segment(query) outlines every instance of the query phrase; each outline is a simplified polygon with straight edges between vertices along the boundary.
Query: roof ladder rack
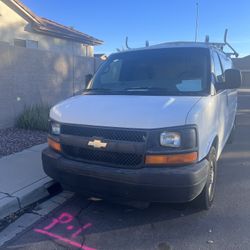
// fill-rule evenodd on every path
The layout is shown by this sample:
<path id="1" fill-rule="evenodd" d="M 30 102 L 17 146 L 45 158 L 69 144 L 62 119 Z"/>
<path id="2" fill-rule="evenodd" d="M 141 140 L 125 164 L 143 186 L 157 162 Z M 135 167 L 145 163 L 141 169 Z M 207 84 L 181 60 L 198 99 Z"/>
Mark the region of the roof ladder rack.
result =
<path id="1" fill-rule="evenodd" d="M 214 43 L 209 42 L 209 36 L 206 36 L 205 41 L 207 43 L 221 50 L 226 54 L 230 56 L 233 56 L 238 57 L 239 55 L 236 51 L 227 41 L 227 39 L 228 29 L 225 29 L 224 38 L 224 42 L 222 43 Z M 231 53 L 225 52 L 224 49 L 225 46 L 228 46 L 232 51 Z"/>

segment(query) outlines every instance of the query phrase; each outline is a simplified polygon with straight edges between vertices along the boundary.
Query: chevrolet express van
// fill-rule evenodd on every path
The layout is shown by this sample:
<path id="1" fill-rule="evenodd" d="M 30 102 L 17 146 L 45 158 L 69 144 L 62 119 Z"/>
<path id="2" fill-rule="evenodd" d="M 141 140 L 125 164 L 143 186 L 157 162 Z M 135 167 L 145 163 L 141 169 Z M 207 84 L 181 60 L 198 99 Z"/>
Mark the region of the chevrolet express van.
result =
<path id="1" fill-rule="evenodd" d="M 91 196 L 109 199 L 124 199 L 132 201 L 169 202 L 179 203 L 191 201 L 195 199 L 201 208 L 208 209 L 211 205 L 214 199 L 217 165 L 217 161 L 225 145 L 230 138 L 235 127 L 235 118 L 237 106 L 237 89 L 241 83 L 241 73 L 234 68 L 230 57 L 214 44 L 185 42 L 163 44 L 111 54 L 106 62 L 102 64 L 81 95 L 73 97 L 54 106 L 50 112 L 50 132 L 48 138 L 48 147 L 42 153 L 43 166 L 46 173 L 51 177 L 62 184 L 64 188 Z"/>

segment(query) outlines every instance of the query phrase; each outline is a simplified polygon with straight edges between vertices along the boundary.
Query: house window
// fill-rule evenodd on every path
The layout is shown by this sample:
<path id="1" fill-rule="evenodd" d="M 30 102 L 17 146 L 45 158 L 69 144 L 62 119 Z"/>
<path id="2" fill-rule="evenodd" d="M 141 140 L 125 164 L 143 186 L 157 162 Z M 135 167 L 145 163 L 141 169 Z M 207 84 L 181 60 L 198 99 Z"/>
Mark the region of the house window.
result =
<path id="1" fill-rule="evenodd" d="M 28 48 L 37 49 L 38 47 L 38 41 L 32 40 L 26 40 L 26 47 Z"/>
<path id="2" fill-rule="evenodd" d="M 26 40 L 20 39 L 14 39 L 14 46 L 22 47 L 26 47 Z"/>
<path id="3" fill-rule="evenodd" d="M 32 40 L 15 39 L 14 39 L 14 46 L 24 47 L 26 48 L 30 48 L 37 49 L 38 47 L 38 41 Z"/>
<path id="4" fill-rule="evenodd" d="M 81 51 L 81 55 L 84 56 L 88 55 L 87 54 L 87 47 L 84 45 L 82 45 Z"/>
<path id="5" fill-rule="evenodd" d="M 90 57 L 93 57 L 93 47 L 91 46 L 87 46 L 87 51 L 86 55 Z"/>

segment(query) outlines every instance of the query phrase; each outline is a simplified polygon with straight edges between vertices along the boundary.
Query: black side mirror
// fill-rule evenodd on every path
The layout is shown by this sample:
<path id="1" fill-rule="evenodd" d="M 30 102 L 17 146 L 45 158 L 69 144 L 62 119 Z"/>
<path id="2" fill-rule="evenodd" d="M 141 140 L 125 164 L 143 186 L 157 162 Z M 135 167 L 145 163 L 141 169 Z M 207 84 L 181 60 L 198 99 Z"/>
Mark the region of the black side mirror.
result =
<path id="1" fill-rule="evenodd" d="M 241 73 L 240 70 L 236 69 L 227 69 L 225 72 L 225 87 L 228 89 L 235 89 L 240 88 L 242 81 Z"/>
<path id="2" fill-rule="evenodd" d="M 85 76 L 85 86 L 87 86 L 93 77 L 93 75 L 92 74 L 88 74 L 86 75 Z"/>

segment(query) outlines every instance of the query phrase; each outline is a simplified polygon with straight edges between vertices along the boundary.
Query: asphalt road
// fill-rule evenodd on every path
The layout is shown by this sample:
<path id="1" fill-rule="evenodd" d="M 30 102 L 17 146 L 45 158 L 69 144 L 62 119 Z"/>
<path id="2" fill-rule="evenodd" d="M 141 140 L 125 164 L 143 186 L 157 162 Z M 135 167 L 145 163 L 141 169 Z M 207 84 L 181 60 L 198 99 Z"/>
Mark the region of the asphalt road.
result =
<path id="1" fill-rule="evenodd" d="M 75 196 L 43 219 L 9 242 L 3 249 L 80 249 L 157 249 L 161 250 L 174 249 L 250 249 L 250 93 L 240 94 L 239 101 L 238 122 L 236 135 L 234 143 L 226 147 L 219 161 L 215 203 L 209 211 L 199 211 L 188 205 L 181 206 L 175 205 L 152 204 L 149 208 L 141 210 L 131 208 L 123 205 L 113 204 L 102 201 L 87 201 L 81 197 Z"/>

